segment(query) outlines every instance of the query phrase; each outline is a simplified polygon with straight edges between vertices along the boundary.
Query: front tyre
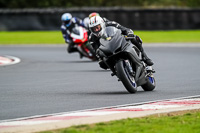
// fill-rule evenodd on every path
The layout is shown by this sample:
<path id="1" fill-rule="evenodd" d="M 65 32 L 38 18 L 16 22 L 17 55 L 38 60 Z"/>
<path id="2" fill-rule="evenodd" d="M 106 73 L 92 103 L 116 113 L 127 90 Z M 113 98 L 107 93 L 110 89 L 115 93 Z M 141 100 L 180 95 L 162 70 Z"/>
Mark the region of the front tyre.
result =
<path id="1" fill-rule="evenodd" d="M 153 91 L 156 86 L 155 77 L 154 79 L 153 75 L 149 76 L 149 75 L 145 78 L 147 78 L 147 83 L 141 86 L 142 87 L 144 91 Z"/>
<path id="2" fill-rule="evenodd" d="M 115 66 L 117 75 L 118 77 L 122 82 L 125 87 L 129 93 L 133 93 L 137 92 L 137 85 L 135 81 L 134 76 L 131 74 L 130 73 L 128 70 L 128 66 L 127 68 L 125 61 L 123 60 L 121 60 L 117 62 Z"/>

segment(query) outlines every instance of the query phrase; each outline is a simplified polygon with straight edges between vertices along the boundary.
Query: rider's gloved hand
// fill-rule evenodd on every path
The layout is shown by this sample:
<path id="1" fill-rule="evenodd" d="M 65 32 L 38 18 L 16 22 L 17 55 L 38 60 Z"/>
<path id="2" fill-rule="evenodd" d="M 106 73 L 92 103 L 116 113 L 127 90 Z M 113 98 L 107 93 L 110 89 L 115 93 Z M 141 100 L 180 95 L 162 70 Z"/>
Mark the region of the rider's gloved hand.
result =
<path id="1" fill-rule="evenodd" d="M 134 32 L 133 31 L 129 29 L 128 31 L 127 29 L 127 37 L 135 37 Z"/>
<path id="2" fill-rule="evenodd" d="M 143 42 L 140 37 L 136 35 L 136 39 L 139 43 L 143 44 L 141 43 Z"/>

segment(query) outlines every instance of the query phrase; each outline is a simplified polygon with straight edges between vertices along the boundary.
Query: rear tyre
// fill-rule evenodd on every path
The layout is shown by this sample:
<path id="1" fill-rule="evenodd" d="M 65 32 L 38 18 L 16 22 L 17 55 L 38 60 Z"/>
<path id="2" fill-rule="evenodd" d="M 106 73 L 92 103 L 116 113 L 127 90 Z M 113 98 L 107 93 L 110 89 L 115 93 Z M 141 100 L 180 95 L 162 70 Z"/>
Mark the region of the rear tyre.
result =
<path id="1" fill-rule="evenodd" d="M 124 60 L 121 60 L 117 62 L 115 66 L 116 68 L 116 72 L 118 77 L 122 82 L 125 87 L 129 93 L 133 93 L 137 92 L 137 85 L 134 78 L 128 71 L 126 65 L 125 67 L 126 63 L 125 65 Z"/>

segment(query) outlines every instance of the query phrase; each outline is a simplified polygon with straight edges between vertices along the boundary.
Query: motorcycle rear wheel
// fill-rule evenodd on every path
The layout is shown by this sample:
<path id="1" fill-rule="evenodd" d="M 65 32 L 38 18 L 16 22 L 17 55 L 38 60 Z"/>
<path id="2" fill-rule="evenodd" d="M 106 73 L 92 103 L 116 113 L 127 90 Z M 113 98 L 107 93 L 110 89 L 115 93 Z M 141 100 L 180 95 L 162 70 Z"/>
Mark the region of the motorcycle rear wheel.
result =
<path id="1" fill-rule="evenodd" d="M 117 62 L 115 66 L 117 75 L 118 77 L 122 82 L 126 89 L 129 93 L 136 93 L 137 91 L 137 84 L 136 84 L 133 76 L 131 75 L 130 74 L 126 69 L 127 69 L 125 65 L 124 60 L 121 60 Z"/>

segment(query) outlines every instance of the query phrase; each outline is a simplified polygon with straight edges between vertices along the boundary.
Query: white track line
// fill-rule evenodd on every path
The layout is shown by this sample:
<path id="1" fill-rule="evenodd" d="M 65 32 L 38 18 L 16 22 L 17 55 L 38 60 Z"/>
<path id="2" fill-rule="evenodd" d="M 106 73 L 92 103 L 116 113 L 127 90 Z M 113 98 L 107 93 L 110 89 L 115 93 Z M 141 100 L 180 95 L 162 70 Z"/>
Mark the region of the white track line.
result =
<path id="1" fill-rule="evenodd" d="M 20 62 L 21 60 L 18 58 L 13 56 L 9 56 L 5 55 L 7 56 L 0 56 L 0 60 L 1 58 L 4 60 L 0 61 L 0 63 L 1 61 L 0 66 L 12 65 Z"/>

